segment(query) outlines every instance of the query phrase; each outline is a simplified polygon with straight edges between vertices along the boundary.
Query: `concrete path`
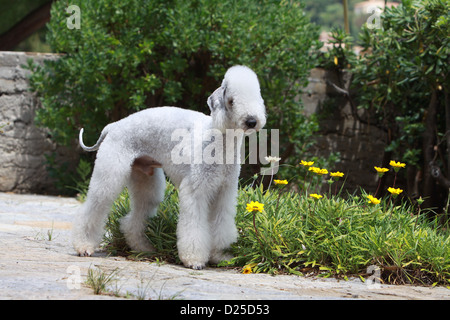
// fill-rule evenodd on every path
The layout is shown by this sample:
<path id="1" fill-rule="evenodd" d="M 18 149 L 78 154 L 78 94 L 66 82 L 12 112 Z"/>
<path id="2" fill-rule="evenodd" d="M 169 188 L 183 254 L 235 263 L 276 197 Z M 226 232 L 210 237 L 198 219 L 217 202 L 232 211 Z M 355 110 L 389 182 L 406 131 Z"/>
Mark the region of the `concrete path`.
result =
<path id="1" fill-rule="evenodd" d="M 182 266 L 131 261 L 121 257 L 110 257 L 100 253 L 92 257 L 77 257 L 70 243 L 70 232 L 71 222 L 79 204 L 75 199 L 35 195 L 21 195 L 0 193 L 0 299 L 191 299 L 205 300 L 220 299 L 246 300 L 251 299 L 289 300 L 294 299 L 450 299 L 450 290 L 442 287 L 432 288 L 412 286 L 401 286 L 379 285 L 379 289 L 371 287 L 357 279 L 346 281 L 309 277 L 287 276 L 273 276 L 262 274 L 242 274 L 236 271 L 217 268 L 209 268 L 199 271 L 187 269 Z M 84 284 L 89 270 L 101 270 L 105 275 L 113 274 L 113 280 L 107 286 L 108 294 L 94 295 L 93 290 Z"/>

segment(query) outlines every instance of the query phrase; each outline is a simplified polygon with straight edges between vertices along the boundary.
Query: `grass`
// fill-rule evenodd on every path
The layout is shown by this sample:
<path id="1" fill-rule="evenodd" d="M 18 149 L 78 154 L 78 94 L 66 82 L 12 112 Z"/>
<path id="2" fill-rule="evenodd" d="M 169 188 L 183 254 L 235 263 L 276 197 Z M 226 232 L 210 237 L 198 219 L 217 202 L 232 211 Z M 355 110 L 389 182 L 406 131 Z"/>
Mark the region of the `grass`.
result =
<path id="1" fill-rule="evenodd" d="M 332 190 L 330 183 L 329 192 L 318 199 L 312 198 L 307 189 L 299 193 L 282 191 L 287 188 L 273 185 L 267 191 L 261 188 L 241 187 L 239 191 L 236 222 L 239 233 L 239 239 L 230 249 L 234 256 L 232 260 L 220 263 L 219 267 L 231 267 L 238 268 L 246 273 L 269 273 L 274 274 L 287 273 L 299 275 L 313 274 L 323 277 L 340 277 L 346 279 L 350 276 L 359 276 L 363 282 L 371 275 L 370 270 L 376 268 L 381 270 L 381 282 L 392 284 L 450 285 L 450 238 L 448 229 L 439 224 L 438 219 L 428 219 L 426 214 L 417 215 L 418 207 L 390 196 L 375 204 L 369 202 L 363 190 L 361 196 L 349 196 L 345 199 Z M 136 258 L 144 257 L 172 263 L 180 263 L 177 253 L 176 242 L 176 228 L 178 209 L 178 198 L 176 189 L 168 182 L 165 200 L 160 206 L 158 216 L 149 220 L 147 235 L 151 243 L 157 250 L 156 254 L 130 253 Z M 115 203 L 107 225 L 106 246 L 112 254 L 130 254 L 118 224 L 118 219 L 129 211 L 128 195 L 125 191 Z M 252 201 L 264 204 L 262 212 L 257 211 L 249 212 L 246 205 Z M 315 184 L 311 189 L 320 190 Z"/>
<path id="2" fill-rule="evenodd" d="M 91 287 L 96 295 L 104 294 L 108 291 L 107 286 L 118 279 L 116 277 L 117 273 L 117 269 L 116 269 L 109 273 L 106 273 L 98 268 L 89 268 L 88 271 L 87 278 L 85 282 L 87 286 Z"/>
<path id="3" fill-rule="evenodd" d="M 154 275 L 149 279 L 139 275 L 139 282 L 136 293 L 132 293 L 128 291 L 125 293 L 121 293 L 121 287 L 119 284 L 120 276 L 117 268 L 108 272 L 104 271 L 97 267 L 89 267 L 85 283 L 87 287 L 90 287 L 95 295 L 107 295 L 131 299 L 143 300 L 150 299 L 149 290 L 153 291 L 154 295 L 157 300 L 176 300 L 181 293 L 181 291 L 171 295 L 167 296 L 162 292 L 166 283 L 165 281 L 158 291 L 155 290 L 151 287 Z"/>

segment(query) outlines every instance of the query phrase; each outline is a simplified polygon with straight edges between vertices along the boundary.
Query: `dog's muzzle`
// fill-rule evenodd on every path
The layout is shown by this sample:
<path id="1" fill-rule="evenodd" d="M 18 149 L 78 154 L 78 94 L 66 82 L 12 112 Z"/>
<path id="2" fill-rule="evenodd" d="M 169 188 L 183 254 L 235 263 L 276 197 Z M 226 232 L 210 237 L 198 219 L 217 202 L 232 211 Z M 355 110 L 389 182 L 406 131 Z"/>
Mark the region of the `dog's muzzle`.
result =
<path id="1" fill-rule="evenodd" d="M 253 117 L 248 117 L 245 122 L 245 126 L 246 125 L 248 129 L 252 129 L 256 127 L 257 123 L 257 120 Z"/>

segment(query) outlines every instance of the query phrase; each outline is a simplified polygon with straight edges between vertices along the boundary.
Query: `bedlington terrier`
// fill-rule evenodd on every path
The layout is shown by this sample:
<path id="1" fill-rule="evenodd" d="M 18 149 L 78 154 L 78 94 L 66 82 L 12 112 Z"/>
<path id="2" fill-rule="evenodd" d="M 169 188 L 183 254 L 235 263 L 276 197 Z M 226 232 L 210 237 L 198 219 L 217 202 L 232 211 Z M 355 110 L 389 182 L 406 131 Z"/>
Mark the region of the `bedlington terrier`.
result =
<path id="1" fill-rule="evenodd" d="M 86 201 L 80 208 L 73 229 L 73 245 L 80 256 L 90 256 L 101 242 L 105 223 L 113 202 L 126 185 L 130 195 L 131 211 L 120 220 L 120 227 L 131 249 L 137 251 L 155 251 L 145 234 L 147 218 L 156 216 L 159 203 L 163 200 L 166 185 L 165 173 L 179 190 L 179 219 L 177 227 L 177 245 L 179 258 L 187 268 L 202 269 L 209 262 L 214 263 L 231 258 L 223 251 L 238 239 L 235 220 L 240 162 L 240 149 L 244 135 L 261 129 L 266 123 L 265 108 L 256 74 L 246 66 L 234 66 L 227 71 L 220 87 L 214 91 L 207 101 L 212 116 L 174 107 L 151 108 L 133 114 L 104 128 L 96 144 L 87 148 L 82 141 L 83 128 L 80 132 L 80 144 L 85 151 L 98 151 Z"/>

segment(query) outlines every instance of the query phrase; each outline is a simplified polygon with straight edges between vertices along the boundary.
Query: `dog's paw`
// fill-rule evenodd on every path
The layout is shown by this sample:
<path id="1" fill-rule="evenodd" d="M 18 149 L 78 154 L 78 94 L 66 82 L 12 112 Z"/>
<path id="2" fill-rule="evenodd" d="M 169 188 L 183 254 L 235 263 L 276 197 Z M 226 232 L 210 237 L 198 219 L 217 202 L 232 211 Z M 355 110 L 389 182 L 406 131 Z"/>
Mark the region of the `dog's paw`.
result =
<path id="1" fill-rule="evenodd" d="M 80 246 L 74 245 L 76 251 L 78 255 L 78 256 L 82 256 L 87 257 L 91 256 L 94 252 L 95 251 L 94 247 L 90 246 Z"/>
<path id="2" fill-rule="evenodd" d="M 183 264 L 186 268 L 190 268 L 196 270 L 200 270 L 205 268 L 206 264 L 206 262 L 202 262 L 198 260 L 194 259 L 181 259 L 183 263 Z"/>
<path id="3" fill-rule="evenodd" d="M 200 270 L 204 268 L 205 268 L 206 264 L 208 261 L 209 256 L 209 252 L 205 250 L 204 251 L 198 250 L 195 253 L 191 250 L 181 250 L 180 248 L 180 244 L 178 244 L 178 254 L 181 261 L 185 267 L 190 268 L 196 270 Z"/>
<path id="4" fill-rule="evenodd" d="M 186 264 L 184 265 L 188 268 L 190 268 L 194 270 L 201 270 L 205 268 L 207 266 L 203 263 L 194 263 L 190 264 Z"/>

